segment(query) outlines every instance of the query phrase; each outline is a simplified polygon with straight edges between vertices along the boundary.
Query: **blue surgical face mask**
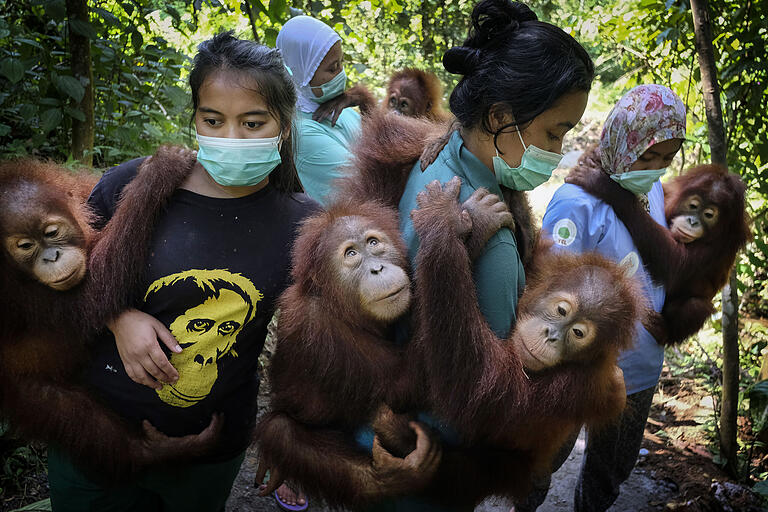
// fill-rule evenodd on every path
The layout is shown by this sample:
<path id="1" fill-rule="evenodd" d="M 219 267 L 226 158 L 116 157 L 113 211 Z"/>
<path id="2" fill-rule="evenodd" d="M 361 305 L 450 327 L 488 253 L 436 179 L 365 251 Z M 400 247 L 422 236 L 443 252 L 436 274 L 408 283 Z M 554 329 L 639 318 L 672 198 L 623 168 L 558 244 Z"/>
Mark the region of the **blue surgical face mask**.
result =
<path id="1" fill-rule="evenodd" d="M 343 68 L 336 76 L 327 82 L 318 86 L 309 86 L 312 88 L 319 88 L 322 90 L 322 94 L 319 98 L 312 93 L 311 97 L 312 100 L 318 103 L 323 103 L 342 94 L 345 90 L 347 77 Z"/>
<path id="2" fill-rule="evenodd" d="M 627 171 L 623 173 L 610 175 L 610 178 L 617 182 L 620 186 L 637 195 L 646 194 L 652 189 L 653 184 L 663 176 L 666 172 L 666 168 L 658 170 L 645 170 Z"/>
<path id="3" fill-rule="evenodd" d="M 280 135 L 270 138 L 242 139 L 225 138 L 204 136 L 196 134 L 199 147 L 197 159 L 215 181 L 222 186 L 247 186 L 256 185 L 267 177 L 281 163 L 280 148 Z"/>
<path id="4" fill-rule="evenodd" d="M 526 146 L 518 129 L 517 133 L 524 148 L 520 166 L 513 168 L 500 157 L 497 148 L 493 163 L 494 169 L 497 181 L 508 188 L 521 191 L 529 191 L 549 180 L 553 171 L 559 164 L 564 155 L 543 150 L 533 145 Z"/>

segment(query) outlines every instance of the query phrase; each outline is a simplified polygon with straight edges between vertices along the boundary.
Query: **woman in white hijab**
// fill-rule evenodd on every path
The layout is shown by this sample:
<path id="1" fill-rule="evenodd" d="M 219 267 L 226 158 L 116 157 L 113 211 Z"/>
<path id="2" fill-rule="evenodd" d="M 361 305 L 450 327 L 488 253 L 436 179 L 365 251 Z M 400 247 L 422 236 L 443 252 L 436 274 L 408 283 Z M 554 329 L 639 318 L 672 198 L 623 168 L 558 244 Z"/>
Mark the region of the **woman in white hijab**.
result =
<path id="1" fill-rule="evenodd" d="M 348 162 L 351 146 L 360 134 L 360 113 L 345 107 L 358 106 L 363 114 L 375 107 L 375 101 L 370 93 L 363 87 L 357 86 L 345 91 L 346 77 L 342 63 L 343 55 L 340 36 L 332 29 L 319 20 L 306 16 L 299 16 L 291 19 L 282 28 L 277 38 L 277 46 L 280 50 L 286 65 L 290 69 L 298 94 L 296 125 L 295 161 L 299 176 L 307 195 L 326 205 L 332 192 L 331 182 L 341 175 L 341 166 Z"/>

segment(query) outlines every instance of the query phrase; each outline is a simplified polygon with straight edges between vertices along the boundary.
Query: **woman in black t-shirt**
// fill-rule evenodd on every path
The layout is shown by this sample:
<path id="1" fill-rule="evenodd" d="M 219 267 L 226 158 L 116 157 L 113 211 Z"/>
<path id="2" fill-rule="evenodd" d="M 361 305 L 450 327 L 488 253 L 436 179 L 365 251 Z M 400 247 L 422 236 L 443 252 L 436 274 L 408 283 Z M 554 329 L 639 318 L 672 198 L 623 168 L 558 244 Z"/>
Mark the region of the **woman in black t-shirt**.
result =
<path id="1" fill-rule="evenodd" d="M 149 468 L 133 480 L 116 487 L 104 488 L 81 473 L 67 456 L 52 447 L 49 458 L 49 476 L 53 510 L 222 511 L 250 438 L 258 388 L 257 363 L 277 297 L 287 285 L 290 247 L 298 223 L 318 207 L 301 193 L 293 161 L 292 122 L 297 96 L 278 51 L 225 33 L 201 44 L 190 77 L 199 152 L 190 176 L 174 193 L 154 230 L 137 309 L 124 312 L 108 326 L 115 338 L 98 344 L 87 378 L 95 391 L 122 416 L 138 424 L 145 419 L 170 436 L 197 434 L 206 428 L 217 413 L 224 417 L 220 439 L 214 454 L 174 468 Z M 111 217 L 122 188 L 134 178 L 142 158 L 108 170 L 93 192 L 89 202 L 105 222 Z M 168 346 L 168 356 L 157 340 Z"/>

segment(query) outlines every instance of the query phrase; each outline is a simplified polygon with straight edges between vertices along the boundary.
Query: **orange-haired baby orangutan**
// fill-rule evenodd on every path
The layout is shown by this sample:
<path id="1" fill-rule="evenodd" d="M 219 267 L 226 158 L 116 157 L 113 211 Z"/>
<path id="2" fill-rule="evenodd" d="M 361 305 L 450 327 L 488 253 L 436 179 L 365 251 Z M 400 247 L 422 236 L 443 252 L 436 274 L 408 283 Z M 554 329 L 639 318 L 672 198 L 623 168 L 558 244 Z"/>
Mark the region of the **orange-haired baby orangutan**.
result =
<path id="1" fill-rule="evenodd" d="M 583 188 L 612 207 L 629 232 L 653 279 L 665 285 L 667 291 L 662 313 L 651 315 L 646 326 L 660 344 L 680 343 L 699 330 L 714 312 L 712 301 L 716 292 L 725 285 L 738 252 L 750 238 L 749 223 L 745 215 L 745 186 L 740 178 L 723 167 L 715 165 L 699 165 L 664 184 L 665 214 L 669 229 L 656 223 L 647 213 L 633 194 L 622 188 L 596 165 L 584 165 L 580 163 L 565 180 Z M 594 149 L 583 157 L 599 163 L 599 150 Z"/>
<path id="2" fill-rule="evenodd" d="M 393 74 L 389 81 L 386 94 L 384 108 L 411 117 L 424 117 L 437 122 L 447 121 L 449 117 L 442 107 L 443 88 L 437 76 L 432 73 L 413 68 L 406 68 Z"/>
<path id="3" fill-rule="evenodd" d="M 167 438 L 148 424 L 132 425 L 120 418 L 78 383 L 80 372 L 88 358 L 86 339 L 114 313 L 105 306 L 107 292 L 94 284 L 91 269 L 93 249 L 101 238 L 90 226 L 91 216 L 84 202 L 96 179 L 86 174 L 74 174 L 58 166 L 33 160 L 19 160 L 0 164 L 0 418 L 23 437 L 49 443 L 66 452 L 88 472 L 103 481 L 120 481 L 146 465 L 189 454 L 210 444 L 215 436 L 215 425 L 199 437 Z M 111 274 L 119 272 L 111 265 L 105 265 Z M 113 257 L 127 259 L 124 252 Z M 108 293 L 124 294 L 123 289 Z"/>
<path id="4" fill-rule="evenodd" d="M 444 185 L 434 181 L 418 198 L 419 208 L 411 213 L 420 244 L 415 263 L 415 334 L 406 356 L 417 370 L 411 377 L 425 399 L 424 408 L 457 433 L 461 447 L 475 459 L 470 472 L 457 465 L 454 474 L 439 472 L 431 495 L 452 497 L 453 502 L 477 503 L 490 494 L 523 497 L 531 474 L 549 472 L 551 459 L 564 440 L 584 423 L 592 426 L 611 421 L 625 408 L 624 378 L 616 363 L 618 354 L 633 342 L 635 323 L 646 310 L 636 283 L 620 267 L 599 256 L 549 252 L 542 244 L 526 277 L 527 286 L 518 306 L 516 327 L 507 339 L 500 339 L 489 327 L 479 308 L 473 280 L 471 260 L 463 240 L 472 229 L 473 216 L 456 202 L 459 190 L 458 177 Z M 489 464 L 477 463 L 485 452 Z"/>
<path id="5" fill-rule="evenodd" d="M 416 491 L 430 480 L 440 461 L 439 445 L 430 441 L 424 426 L 404 420 L 410 439 L 416 442 L 402 457 L 393 456 L 376 441 L 372 453 L 355 444 L 355 431 L 373 421 L 379 407 L 406 382 L 398 377 L 404 374 L 403 348 L 396 344 L 391 324 L 408 311 L 412 294 L 405 248 L 400 236 L 396 212 L 375 201 L 340 201 L 304 222 L 293 250 L 293 285 L 281 296 L 276 348 L 269 371 L 272 386 L 271 411 L 259 424 L 257 431 L 261 459 L 257 482 L 261 482 L 267 468 L 271 469 L 270 483 L 262 493 L 272 492 L 284 478 L 298 483 L 307 494 L 324 497 L 331 505 L 354 507 L 385 497 Z M 478 219 L 474 237 L 468 243 L 480 248 L 504 221 L 504 212 L 490 205 L 486 220 Z"/>

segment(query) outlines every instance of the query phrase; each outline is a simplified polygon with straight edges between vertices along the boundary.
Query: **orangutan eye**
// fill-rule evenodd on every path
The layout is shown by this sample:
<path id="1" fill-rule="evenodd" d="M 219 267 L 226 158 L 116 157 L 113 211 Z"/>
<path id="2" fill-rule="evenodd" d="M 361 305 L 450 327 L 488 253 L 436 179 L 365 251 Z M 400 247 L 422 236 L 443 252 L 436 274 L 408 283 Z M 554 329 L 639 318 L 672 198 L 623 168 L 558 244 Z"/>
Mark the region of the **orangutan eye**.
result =
<path id="1" fill-rule="evenodd" d="M 199 319 L 193 319 L 188 322 L 187 327 L 187 331 L 190 332 L 203 333 L 208 331 L 215 324 L 214 320 L 201 318 Z"/>
<path id="2" fill-rule="evenodd" d="M 34 243 L 28 240 L 22 240 L 17 243 L 17 247 L 21 249 L 26 251 L 31 249 L 34 247 Z"/>
<path id="3" fill-rule="evenodd" d="M 239 322 L 233 321 L 226 321 L 221 324 L 218 329 L 218 334 L 222 336 L 230 335 L 236 331 L 240 326 Z"/>
<path id="4" fill-rule="evenodd" d="M 55 225 L 51 225 L 46 228 L 44 232 L 44 235 L 49 238 L 52 238 L 58 235 L 59 231 L 57 226 Z"/>
<path id="5" fill-rule="evenodd" d="M 712 219 L 714 216 L 714 212 L 710 210 L 706 210 L 704 213 L 704 216 L 708 219 Z"/>
<path id="6" fill-rule="evenodd" d="M 390 106 L 395 107 L 397 102 L 396 98 L 395 97 L 391 97 L 389 101 Z"/>
<path id="7" fill-rule="evenodd" d="M 574 328 L 573 331 L 574 335 L 578 338 L 583 338 L 584 336 L 584 332 L 581 330 L 577 328 Z"/>
<path id="8" fill-rule="evenodd" d="M 347 248 L 344 254 L 344 257 L 352 257 L 357 255 L 358 253 L 355 249 L 351 248 Z"/>
<path id="9" fill-rule="evenodd" d="M 557 311 L 560 316 L 565 316 L 567 315 L 567 311 L 566 310 L 563 306 L 559 305 L 558 304 Z"/>
<path id="10" fill-rule="evenodd" d="M 379 244 L 379 240 L 374 237 L 370 237 L 369 239 L 368 237 L 367 243 L 371 246 L 375 246 Z"/>

